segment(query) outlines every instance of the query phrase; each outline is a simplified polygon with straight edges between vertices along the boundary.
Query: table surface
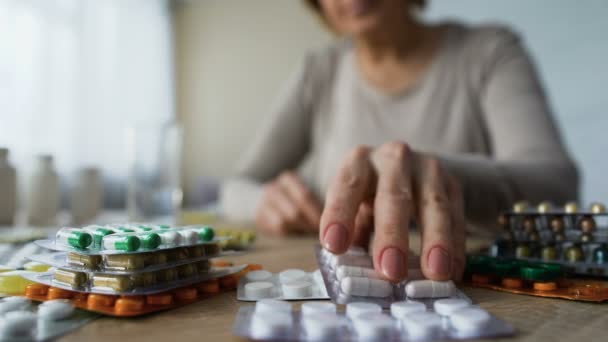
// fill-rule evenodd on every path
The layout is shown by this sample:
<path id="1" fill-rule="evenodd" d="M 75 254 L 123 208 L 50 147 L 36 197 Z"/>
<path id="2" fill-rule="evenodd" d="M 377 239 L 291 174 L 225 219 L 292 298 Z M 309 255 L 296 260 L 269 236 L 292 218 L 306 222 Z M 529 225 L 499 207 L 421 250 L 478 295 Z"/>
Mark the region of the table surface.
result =
<path id="1" fill-rule="evenodd" d="M 236 292 L 228 292 L 215 297 L 169 311 L 137 318 L 123 319 L 103 317 L 62 338 L 61 341 L 97 341 L 104 342 L 120 340 L 137 341 L 175 340 L 184 341 L 211 341 L 238 340 L 231 332 L 235 316 L 240 306 L 253 304 L 236 301 Z M 463 287 L 463 291 L 476 303 L 498 317 L 514 325 L 518 334 L 513 338 L 504 338 L 509 341 L 564 340 L 590 341 L 604 338 L 608 330 L 608 304 L 595 304 L 556 299 L 549 299 L 504 293 L 491 290 Z M 318 239 L 312 237 L 306 238 L 272 239 L 260 237 L 254 249 L 250 253 L 232 258 L 237 263 L 260 263 L 269 271 L 276 272 L 289 268 L 299 268 L 311 271 L 317 268 L 312 248 Z M 411 237 L 410 245 L 415 250 L 419 245 L 419 238 L 415 235 Z M 473 249 L 488 241 L 472 240 L 467 244 Z"/>

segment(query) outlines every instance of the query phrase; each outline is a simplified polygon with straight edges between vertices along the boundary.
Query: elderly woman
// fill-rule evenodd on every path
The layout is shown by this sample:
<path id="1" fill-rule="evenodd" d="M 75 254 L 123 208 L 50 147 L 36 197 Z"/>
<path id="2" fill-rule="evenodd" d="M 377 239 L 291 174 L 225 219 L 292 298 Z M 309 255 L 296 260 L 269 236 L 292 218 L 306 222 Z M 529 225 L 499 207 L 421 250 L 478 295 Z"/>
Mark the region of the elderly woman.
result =
<path id="1" fill-rule="evenodd" d="M 578 183 L 576 166 L 568 155 L 558 133 L 534 66 L 517 36 L 506 28 L 492 25 L 474 27 L 454 22 L 427 24 L 415 15 L 425 4 L 425 0 L 308 0 L 311 6 L 338 37 L 334 43 L 307 55 L 276 101 L 240 164 L 236 175 L 222 186 L 222 209 L 229 218 L 254 220 L 260 230 L 275 234 L 318 232 L 322 244 L 334 253 L 344 253 L 352 244 L 368 246 L 370 237 L 375 269 L 388 280 L 399 281 L 407 276 L 408 234 L 412 221 L 420 228 L 422 237 L 421 268 L 427 278 L 441 280 L 461 277 L 464 265 L 465 221 L 489 228 L 497 214 L 518 199 L 564 201 L 577 198 Z"/>

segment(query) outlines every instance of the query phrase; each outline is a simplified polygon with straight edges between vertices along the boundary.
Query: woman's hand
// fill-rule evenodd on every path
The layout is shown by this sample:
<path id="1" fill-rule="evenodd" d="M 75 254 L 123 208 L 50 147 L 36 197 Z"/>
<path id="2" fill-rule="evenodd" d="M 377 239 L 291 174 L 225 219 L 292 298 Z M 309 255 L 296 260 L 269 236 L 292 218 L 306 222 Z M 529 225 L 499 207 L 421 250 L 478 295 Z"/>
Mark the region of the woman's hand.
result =
<path id="1" fill-rule="evenodd" d="M 407 278 L 408 237 L 410 221 L 416 221 L 421 230 L 422 239 L 421 258 L 421 269 L 427 278 L 437 280 L 460 279 L 464 270 L 465 236 L 465 224 L 462 193 L 458 182 L 444 170 L 436 159 L 412 151 L 406 143 L 391 142 L 374 149 L 363 147 L 355 148 L 343 161 L 335 178 L 329 187 L 321 219 L 320 240 L 324 247 L 334 253 L 343 254 L 352 244 L 367 247 L 371 232 L 375 230 L 372 245 L 374 268 L 388 280 L 396 282 Z"/>
<path id="2" fill-rule="evenodd" d="M 304 184 L 294 172 L 284 172 L 274 180 L 266 184 L 264 188 L 262 198 L 256 212 L 256 226 L 263 231 L 276 235 L 285 235 L 289 233 L 304 233 L 317 232 L 319 225 L 321 213 L 320 204 L 313 194 Z"/>

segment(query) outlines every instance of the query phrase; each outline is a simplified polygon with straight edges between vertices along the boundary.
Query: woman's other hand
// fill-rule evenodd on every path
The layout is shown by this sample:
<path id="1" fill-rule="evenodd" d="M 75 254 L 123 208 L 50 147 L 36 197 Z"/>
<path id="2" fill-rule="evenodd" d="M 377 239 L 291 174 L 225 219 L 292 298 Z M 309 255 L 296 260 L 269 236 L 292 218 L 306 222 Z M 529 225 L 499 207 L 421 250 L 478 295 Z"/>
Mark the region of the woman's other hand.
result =
<path id="1" fill-rule="evenodd" d="M 367 247 L 371 233 L 375 230 L 372 245 L 374 268 L 390 281 L 396 282 L 407 278 L 408 237 L 410 222 L 415 221 L 420 228 L 422 241 L 421 254 L 421 269 L 427 278 L 435 280 L 460 279 L 464 268 L 465 238 L 465 223 L 462 192 L 456 179 L 443 170 L 438 160 L 412 151 L 406 143 L 391 142 L 374 149 L 363 147 L 355 148 L 344 160 L 328 189 L 325 206 L 321 219 L 320 240 L 324 247 L 336 254 L 344 253 L 352 244 Z"/>
<path id="2" fill-rule="evenodd" d="M 263 194 L 259 205 L 256 212 L 256 225 L 261 231 L 276 235 L 284 235 L 292 233 L 309 233 L 318 231 L 321 213 L 320 204 L 313 194 L 295 173 L 289 171 L 281 174 L 274 180 L 268 183 L 264 187 Z"/>

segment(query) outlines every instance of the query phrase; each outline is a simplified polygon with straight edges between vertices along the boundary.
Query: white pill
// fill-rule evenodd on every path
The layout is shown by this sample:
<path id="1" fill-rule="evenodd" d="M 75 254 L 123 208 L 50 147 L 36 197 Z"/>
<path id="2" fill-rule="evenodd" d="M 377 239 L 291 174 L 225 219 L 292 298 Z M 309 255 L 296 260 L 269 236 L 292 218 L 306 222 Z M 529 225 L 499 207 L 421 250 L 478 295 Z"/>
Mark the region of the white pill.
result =
<path id="1" fill-rule="evenodd" d="M 274 287 L 273 283 L 267 282 L 252 282 L 251 283 L 247 283 L 244 287 L 246 297 L 250 299 L 260 299 L 272 297 L 272 291 Z"/>
<path id="2" fill-rule="evenodd" d="M 455 284 L 451 281 L 443 281 L 421 280 L 415 280 L 407 283 L 405 288 L 407 297 L 412 298 L 435 298 L 448 297 L 452 295 L 455 291 Z"/>
<path id="3" fill-rule="evenodd" d="M 419 312 L 406 315 L 401 318 L 401 323 L 410 340 L 427 340 L 439 338 L 442 330 L 442 318 L 436 313 L 425 311 L 427 312 Z"/>
<path id="4" fill-rule="evenodd" d="M 448 316 L 457 310 L 465 308 L 470 306 L 469 302 L 463 299 L 455 298 L 448 298 L 446 299 L 441 299 L 434 302 L 434 308 L 435 312 L 443 316 Z"/>
<path id="5" fill-rule="evenodd" d="M 355 302 L 346 304 L 346 316 L 351 319 L 353 319 L 362 314 L 367 313 L 382 313 L 382 308 L 378 304 L 366 302 Z"/>
<path id="6" fill-rule="evenodd" d="M 353 325 L 360 341 L 375 341 L 392 340 L 394 335 L 395 327 L 393 321 L 388 315 L 380 313 L 365 313 L 356 317 Z"/>
<path id="7" fill-rule="evenodd" d="M 282 284 L 285 283 L 300 280 L 304 280 L 308 278 L 308 276 L 306 272 L 302 270 L 298 269 L 289 269 L 283 271 L 279 273 L 279 279 Z"/>
<path id="8" fill-rule="evenodd" d="M 55 321 L 64 319 L 70 316 L 74 312 L 74 307 L 69 300 L 61 299 L 57 299 L 53 300 L 50 300 L 43 303 L 38 306 L 38 316 L 40 319 L 51 320 Z"/>
<path id="9" fill-rule="evenodd" d="M 372 268 L 342 265 L 337 267 L 336 273 L 336 277 L 340 280 L 346 277 L 360 277 L 380 279 L 380 275 Z"/>
<path id="10" fill-rule="evenodd" d="M 326 302 L 307 302 L 301 305 L 301 309 L 303 316 L 315 316 L 318 314 L 324 313 L 335 314 L 336 312 L 336 306 L 334 303 Z"/>
<path id="11" fill-rule="evenodd" d="M 24 338 L 27 336 L 32 336 L 36 326 L 36 316 L 34 313 L 27 311 L 12 311 L 4 314 L 3 319 L 0 320 L 0 335 L 3 340 L 10 340 L 10 337 L 17 337 Z"/>
<path id="12" fill-rule="evenodd" d="M 471 335 L 476 335 L 483 331 L 483 330 L 489 322 L 491 318 L 488 312 L 480 308 L 474 307 L 466 307 L 452 312 L 449 318 L 452 327 L 462 334 Z"/>
<path id="13" fill-rule="evenodd" d="M 160 236 L 161 240 L 161 243 L 166 246 L 176 246 L 181 244 L 182 236 L 175 231 L 157 231 L 156 233 Z"/>
<path id="14" fill-rule="evenodd" d="M 276 312 L 258 312 L 254 313 L 251 322 L 251 334 L 253 338 L 262 340 L 269 339 L 285 339 L 289 334 L 292 329 L 293 321 L 290 313 L 278 311 Z"/>
<path id="15" fill-rule="evenodd" d="M 379 279 L 374 279 L 359 277 L 346 277 L 340 281 L 340 289 L 344 294 L 354 296 L 375 297 L 382 298 L 390 296 L 393 289 L 391 284 L 387 281 Z"/>
<path id="16" fill-rule="evenodd" d="M 326 341 L 339 340 L 346 327 L 347 323 L 344 318 L 332 313 L 321 312 L 317 314 L 308 316 L 304 319 L 303 324 L 307 341 Z"/>
<path id="17" fill-rule="evenodd" d="M 264 270 L 255 270 L 257 271 L 252 271 L 247 273 L 246 278 L 249 281 L 266 281 L 272 278 L 272 273 Z"/>
<path id="18" fill-rule="evenodd" d="M 297 281 L 293 281 L 282 284 L 282 289 L 284 297 L 293 298 L 304 298 L 312 296 L 312 290 L 313 286 L 312 282 L 299 280 Z"/>
<path id="19" fill-rule="evenodd" d="M 390 308 L 392 316 L 398 319 L 403 317 L 408 314 L 414 313 L 425 312 L 426 310 L 426 306 L 424 303 L 413 301 L 401 301 L 392 303 Z"/>
<path id="20" fill-rule="evenodd" d="M 6 312 L 25 309 L 31 302 L 29 299 L 23 297 L 15 296 L 10 296 L 12 297 L 7 297 L 0 301 L 0 314 Z"/>
<path id="21" fill-rule="evenodd" d="M 279 311 L 289 313 L 291 313 L 292 309 L 292 305 L 286 301 L 271 299 L 262 299 L 256 303 L 255 311 L 256 313 L 269 312 L 275 312 Z"/>
<path id="22" fill-rule="evenodd" d="M 182 245 L 190 245 L 195 244 L 199 242 L 199 237 L 198 233 L 194 230 L 188 229 L 184 230 L 181 230 L 177 232 L 181 235 L 181 240 Z"/>

